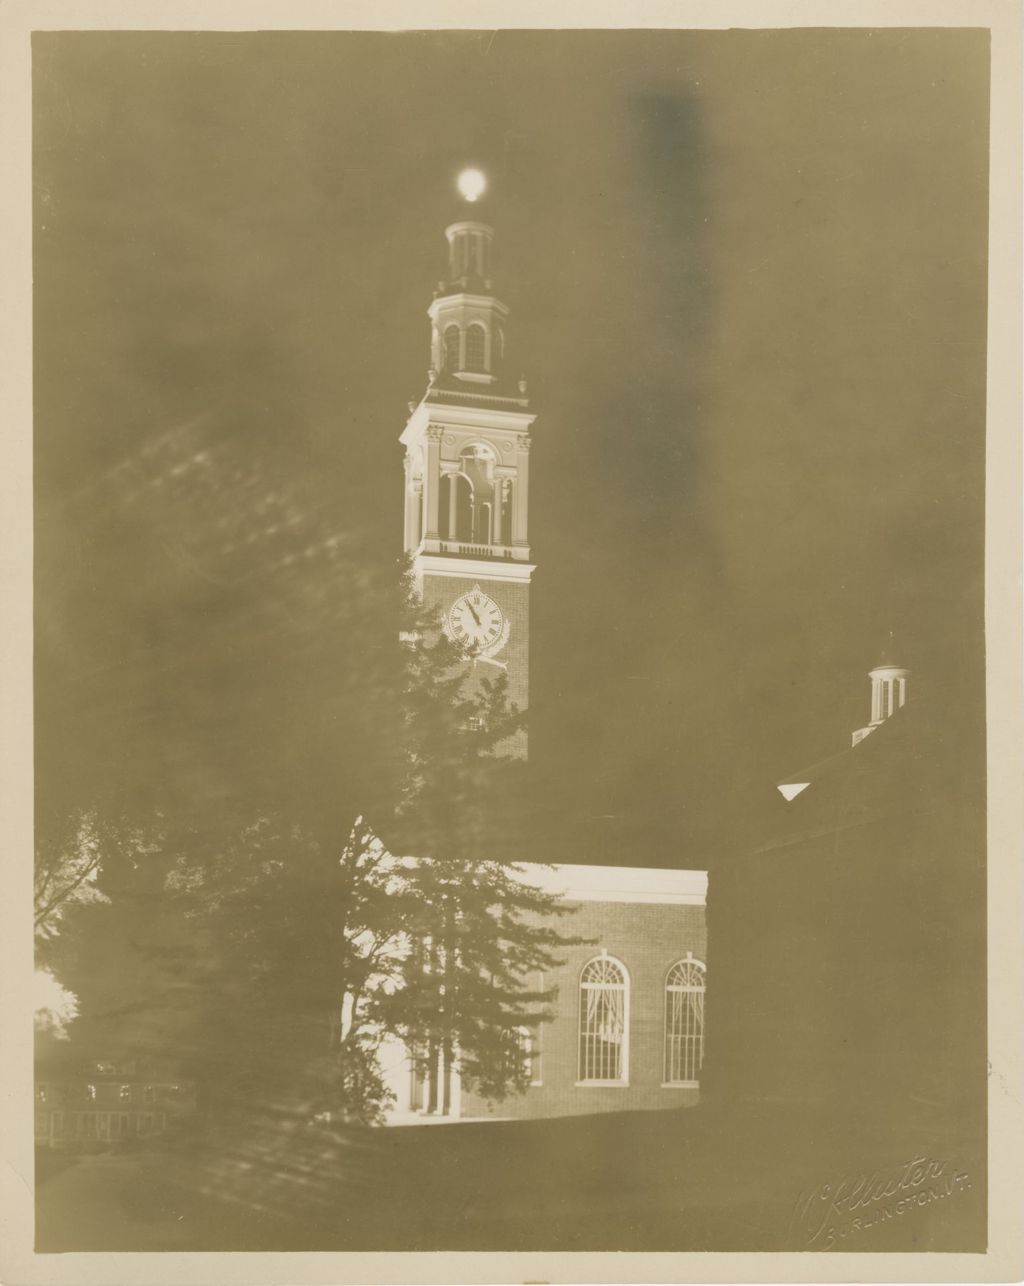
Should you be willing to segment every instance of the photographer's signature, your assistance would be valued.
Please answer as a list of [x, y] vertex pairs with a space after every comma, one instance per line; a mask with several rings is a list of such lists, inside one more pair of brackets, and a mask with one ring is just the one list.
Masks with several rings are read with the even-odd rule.
[[902, 1217], [917, 1207], [950, 1198], [971, 1188], [968, 1172], [958, 1170], [947, 1162], [921, 1155], [906, 1163], [843, 1179], [838, 1183], [827, 1183], [799, 1197], [794, 1213], [792, 1230], [802, 1249], [829, 1250], [873, 1226]]

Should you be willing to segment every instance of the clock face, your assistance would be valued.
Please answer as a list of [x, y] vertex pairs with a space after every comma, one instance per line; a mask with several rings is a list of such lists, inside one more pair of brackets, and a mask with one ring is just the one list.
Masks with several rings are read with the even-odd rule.
[[510, 625], [498, 606], [477, 584], [472, 590], [463, 595], [452, 604], [445, 621], [446, 632], [454, 641], [475, 654], [490, 657], [503, 648], [508, 638]]

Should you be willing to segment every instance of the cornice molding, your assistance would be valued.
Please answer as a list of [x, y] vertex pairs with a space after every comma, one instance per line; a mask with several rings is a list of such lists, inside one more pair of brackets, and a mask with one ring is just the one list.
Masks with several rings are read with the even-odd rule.
[[433, 299], [427, 310], [429, 318], [435, 323], [440, 312], [455, 308], [477, 309], [498, 312], [504, 319], [510, 315], [510, 308], [494, 296], [463, 292], [455, 292], [450, 294], [439, 295]]
[[481, 580], [489, 580], [493, 582], [529, 584], [537, 565], [513, 560], [474, 559], [419, 553], [413, 556], [413, 572], [417, 577], [428, 576]]
[[[414, 443], [431, 428], [436, 428], [442, 433], [447, 430], [460, 431], [503, 431], [510, 434], [527, 436], [537, 417], [531, 412], [492, 407], [430, 402], [426, 400], [419, 403], [408, 419], [399, 439], [402, 444], [408, 446]], [[473, 395], [459, 395], [469, 398]]]
[[571, 902], [616, 902], [620, 903], [703, 906], [706, 901], [708, 881], [707, 872], [702, 870], [559, 864], [548, 867], [523, 862], [519, 877], [545, 891], [562, 894]]

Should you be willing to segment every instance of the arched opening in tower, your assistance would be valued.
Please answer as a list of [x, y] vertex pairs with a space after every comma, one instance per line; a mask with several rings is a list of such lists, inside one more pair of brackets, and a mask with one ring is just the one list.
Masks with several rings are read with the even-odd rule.
[[[490, 544], [492, 540], [492, 516], [495, 500], [495, 487], [494, 470], [498, 460], [490, 445], [481, 442], [465, 446], [460, 453], [460, 469], [471, 484], [471, 497], [472, 505], [469, 523], [469, 534], [458, 537], [464, 540], [470, 540], [480, 544]], [[464, 529], [460, 523], [459, 531]]]
[[473, 323], [467, 328], [466, 343], [466, 370], [470, 372], [484, 373], [486, 369], [485, 357], [486, 345], [486, 334], [483, 326], [478, 323]]
[[441, 539], [472, 541], [474, 503], [473, 488], [469, 478], [463, 473], [446, 473], [440, 478], [438, 516], [438, 528]]

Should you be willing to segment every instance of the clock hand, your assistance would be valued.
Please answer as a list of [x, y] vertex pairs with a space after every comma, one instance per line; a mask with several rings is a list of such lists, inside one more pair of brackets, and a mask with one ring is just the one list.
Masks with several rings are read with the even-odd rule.
[[478, 615], [469, 600], [467, 598], [466, 602], [472, 616], [478, 627], [482, 627], [481, 621]]

